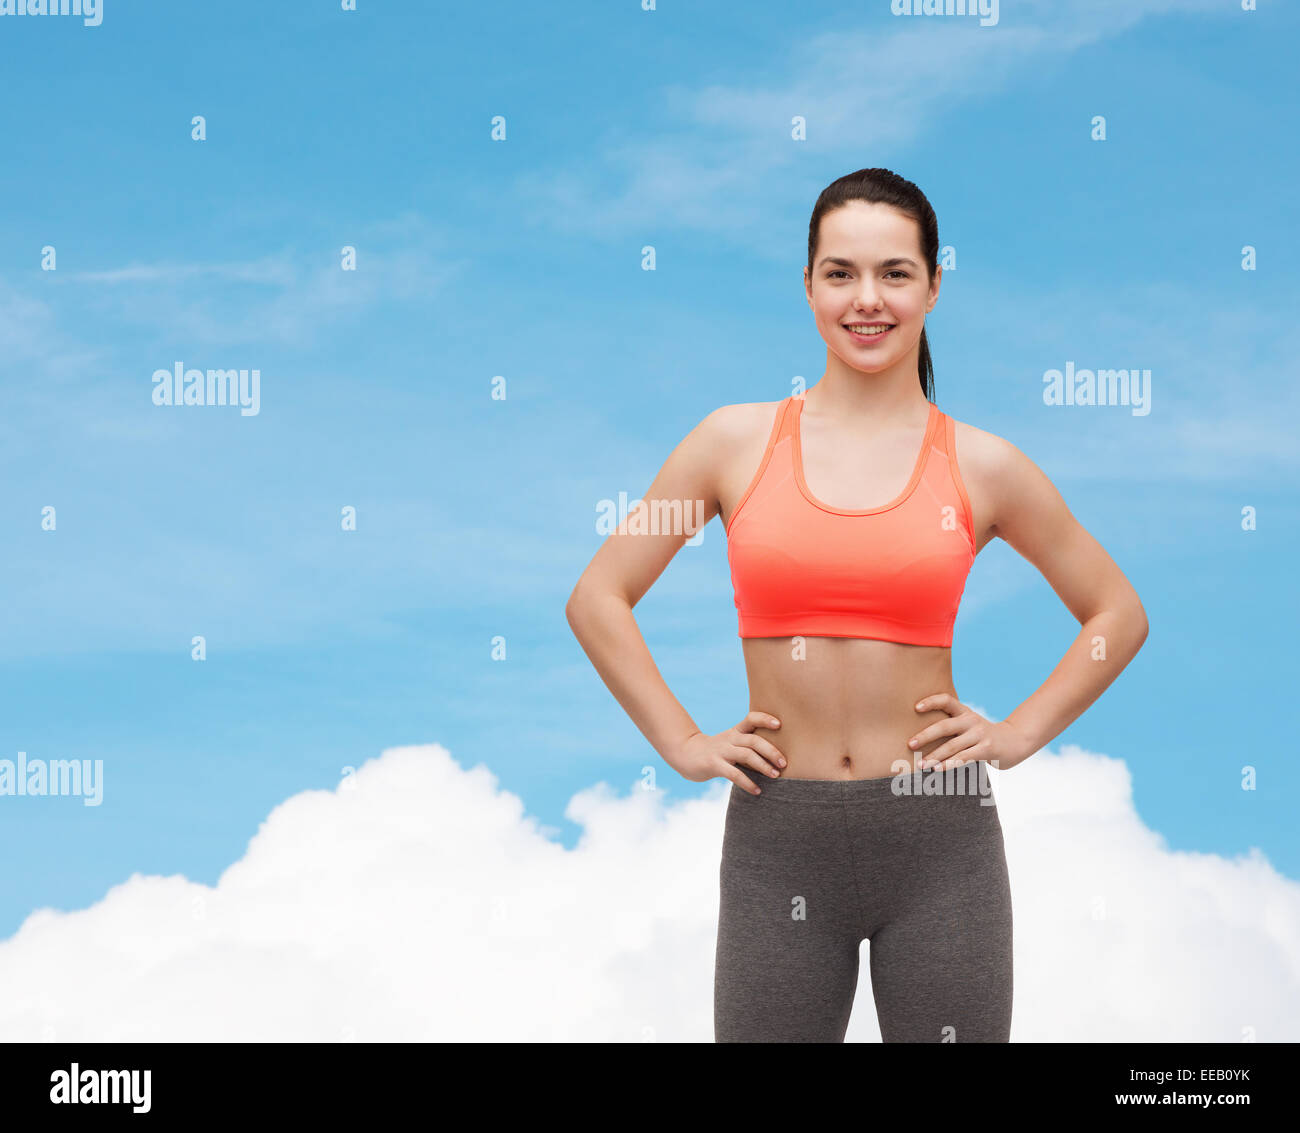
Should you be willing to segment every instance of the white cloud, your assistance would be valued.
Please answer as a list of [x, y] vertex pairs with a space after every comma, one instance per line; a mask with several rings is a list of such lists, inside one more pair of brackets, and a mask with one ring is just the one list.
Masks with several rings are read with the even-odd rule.
[[[0, 1039], [71, 1041], [489, 1040], [712, 1041], [712, 972], [718, 871], [727, 784], [717, 780], [703, 798], [669, 803], [661, 791], [617, 795], [602, 784], [576, 794], [566, 812], [584, 831], [571, 852], [552, 840], [483, 765], [466, 771], [439, 745], [390, 749], [358, 769], [350, 787], [302, 792], [276, 808], [215, 888], [173, 877], [131, 877], [90, 908], [75, 912], [37, 911], [0, 948]], [[1172, 851], [1135, 815], [1127, 767], [1120, 761], [1070, 748], [1060, 755], [1044, 752], [995, 780], [1013, 887], [1016, 961], [1013, 1041], [1240, 1041], [1248, 1026], [1260, 1041], [1296, 1041], [1300, 1031], [1300, 885], [1278, 874], [1257, 851], [1238, 859]], [[848, 1041], [878, 1041], [866, 946]], [[675, 775], [661, 767], [660, 784], [676, 789]]]

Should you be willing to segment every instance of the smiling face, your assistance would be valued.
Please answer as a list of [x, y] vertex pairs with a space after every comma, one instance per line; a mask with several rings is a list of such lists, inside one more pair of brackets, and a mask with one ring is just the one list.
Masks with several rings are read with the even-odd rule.
[[[933, 287], [926, 271], [918, 224], [910, 217], [884, 204], [853, 201], [822, 216], [813, 271], [804, 270], [806, 293], [818, 329], [833, 354], [851, 368], [875, 373], [916, 355], [926, 316], [937, 300], [942, 270], [936, 266]], [[890, 328], [879, 333], [881, 323]]]

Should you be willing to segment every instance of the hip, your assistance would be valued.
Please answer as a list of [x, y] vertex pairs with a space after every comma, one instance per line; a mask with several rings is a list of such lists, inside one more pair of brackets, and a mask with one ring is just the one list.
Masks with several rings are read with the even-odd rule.
[[791, 899], [806, 900], [847, 920], [850, 939], [865, 939], [892, 922], [930, 925], [937, 940], [944, 924], [1010, 923], [1011, 893], [1002, 829], [986, 763], [974, 763], [943, 771], [936, 770], [895, 778], [845, 781], [787, 779], [762, 784], [764, 793], [756, 796], [734, 784], [728, 801], [719, 875], [722, 909], [729, 923], [749, 910], [787, 908]]
[[733, 783], [727, 805], [723, 844], [723, 861], [775, 866], [777, 862], [849, 861], [882, 876], [896, 870], [914, 871], [993, 868], [1005, 873], [1004, 842], [990, 768], [978, 760], [955, 768], [862, 779], [766, 778], [750, 768], [738, 768], [763, 790], [758, 796]]

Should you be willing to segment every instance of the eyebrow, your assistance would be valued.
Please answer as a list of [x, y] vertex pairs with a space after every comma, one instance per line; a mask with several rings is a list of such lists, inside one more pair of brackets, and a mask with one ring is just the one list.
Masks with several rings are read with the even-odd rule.
[[[894, 257], [879, 262], [876, 266], [881, 269], [902, 265], [907, 265], [919, 270], [919, 265], [913, 260], [907, 257]], [[851, 260], [839, 257], [825, 256], [819, 262], [817, 266], [819, 268], [825, 264], [829, 263], [849, 268], [854, 268], [858, 266]]]

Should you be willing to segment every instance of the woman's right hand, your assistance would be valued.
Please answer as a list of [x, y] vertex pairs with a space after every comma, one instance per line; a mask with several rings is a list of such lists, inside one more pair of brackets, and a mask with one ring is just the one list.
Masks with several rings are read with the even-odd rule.
[[765, 776], [776, 777], [786, 765], [785, 756], [768, 740], [753, 733], [755, 728], [778, 728], [781, 722], [767, 713], [755, 710], [748, 713], [738, 725], [714, 736], [698, 732], [682, 742], [670, 765], [687, 779], [697, 782], [722, 775], [752, 794], [761, 793], [748, 776], [737, 768], [741, 764], [755, 768]]

